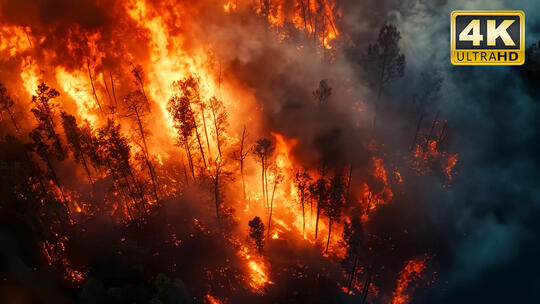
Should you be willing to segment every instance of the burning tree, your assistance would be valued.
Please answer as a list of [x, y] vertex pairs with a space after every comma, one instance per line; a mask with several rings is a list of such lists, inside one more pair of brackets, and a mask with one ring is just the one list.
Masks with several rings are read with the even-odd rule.
[[328, 235], [325, 252], [328, 252], [328, 250], [333, 222], [338, 221], [341, 215], [342, 208], [343, 208], [345, 203], [345, 199], [346, 183], [341, 174], [336, 174], [330, 181], [328, 189], [327, 198], [327, 202], [324, 207], [324, 211], [327, 216], [329, 220], [328, 231]]
[[223, 179], [225, 179], [231, 175], [231, 173], [224, 170], [224, 163], [225, 161], [218, 156], [215, 161], [214, 171], [210, 176], [213, 186], [214, 198], [216, 213], [216, 217], [221, 230], [222, 227], [222, 221], [220, 213], [221, 208], [221, 204], [223, 197], [221, 190]]
[[243, 198], [245, 199], [246, 197], [245, 181], [244, 174], [244, 162], [249, 153], [252, 149], [253, 148], [246, 149], [244, 148], [245, 138], [246, 129], [245, 124], [243, 128], [242, 137], [240, 143], [240, 149], [238, 153], [239, 154], [234, 154], [236, 160], [238, 160], [240, 167], [240, 171], [242, 183]]
[[207, 164], [198, 129], [198, 125], [194, 110], [193, 105], [200, 107], [202, 102], [200, 95], [200, 79], [194, 76], [188, 76], [182, 80], [173, 82], [174, 95], [169, 102], [168, 108], [177, 129], [182, 129], [182, 137], [189, 139], [194, 131], [204, 168], [207, 168]]
[[[143, 90], [136, 90], [131, 93], [125, 96], [124, 101], [126, 105], [128, 111], [127, 115], [132, 118], [135, 122], [138, 128], [139, 134], [141, 137], [143, 145], [143, 157], [151, 178], [153, 192], [155, 200], [159, 203], [158, 193], [155, 174], [153, 166], [150, 159], [146, 137], [147, 137], [147, 133], [143, 125], [143, 116], [147, 114], [150, 110], [150, 106], [146, 97]], [[142, 81], [139, 77], [135, 77], [140, 81], [142, 88]], [[139, 75], [138, 73], [135, 75]]]
[[316, 240], [318, 236], [318, 229], [319, 223], [320, 213], [323, 207], [326, 203], [328, 191], [328, 182], [325, 177], [326, 167], [324, 162], [321, 173], [321, 177], [317, 180], [312, 182], [309, 187], [309, 191], [312, 199], [317, 200], [316, 212], [315, 235]]
[[[109, 119], [106, 125], [99, 130], [98, 139], [100, 149], [101, 157], [107, 165], [110, 171], [110, 174], [118, 178], [118, 183], [120, 176], [124, 182], [119, 184], [124, 185], [127, 189], [134, 202], [139, 201], [141, 205], [141, 210], [148, 217], [148, 209], [147, 209], [143, 190], [136, 178], [130, 162], [131, 152], [127, 139], [120, 133], [120, 125], [116, 124], [113, 120]], [[130, 210], [126, 204], [126, 209], [129, 214]]]
[[1, 82], [0, 85], [0, 111], [4, 111], [7, 112], [16, 131], [19, 132], [19, 128], [14, 117], [13, 112], [14, 101], [8, 93], [6, 88]]
[[264, 245], [264, 229], [265, 231], [264, 225], [260, 217], [256, 216], [248, 223], [249, 227], [249, 236], [254, 243], [257, 248], [258, 252], [261, 253]]
[[306, 169], [299, 171], [301, 170], [296, 171], [294, 178], [295, 178], [295, 182], [299, 197], [300, 197], [300, 204], [302, 208], [302, 233], [305, 237], [305, 201], [309, 192], [309, 187], [311, 183], [312, 179], [308, 173]]
[[271, 227], [272, 218], [274, 201], [275, 192], [278, 185], [283, 181], [284, 177], [283, 175], [279, 173], [277, 168], [273, 167], [274, 184], [273, 185], [272, 195], [270, 201], [268, 205], [269, 211], [268, 223], [267, 232], [267, 237], [268, 239], [270, 233]]
[[56, 126], [55, 117], [57, 105], [53, 102], [60, 94], [54, 88], [50, 88], [46, 84], [41, 83], [36, 91], [36, 95], [32, 95], [32, 102], [34, 106], [31, 110], [39, 124], [30, 132], [30, 138], [32, 138], [34, 150], [45, 163], [47, 167], [47, 174], [52, 180], [60, 192], [65, 206], [69, 212], [69, 207], [65, 193], [60, 183], [58, 175], [53, 165], [53, 161], [60, 161], [65, 159], [66, 155], [66, 151], [61, 142], [59, 134], [56, 131]]
[[363, 230], [362, 223], [358, 217], [354, 217], [350, 223], [346, 223], [344, 228], [343, 235], [343, 240], [346, 244], [347, 248], [345, 257], [342, 262], [343, 267], [350, 270], [349, 278], [347, 288], [347, 294], [349, 294], [355, 283], [357, 272], [358, 265], [361, 260], [365, 262], [366, 258], [361, 255], [361, 251], [364, 246], [364, 234]]
[[49, 244], [56, 244], [62, 241], [67, 231], [68, 214], [65, 206], [47, 191], [42, 175], [42, 171], [31, 157], [31, 146], [12, 136], [8, 135], [0, 141], [0, 190], [2, 194], [0, 201], [4, 223], [13, 220], [28, 227], [29, 237], [38, 242], [37, 246], [44, 249], [45, 256], [54, 257]]
[[34, 130], [35, 132], [40, 134], [45, 139], [46, 139], [51, 148], [50, 150], [55, 157], [61, 160], [65, 158], [66, 151], [61, 142], [59, 134], [56, 131], [56, 123], [55, 118], [58, 106], [53, 100], [60, 96], [59, 92], [53, 88], [48, 87], [45, 83], [41, 83], [32, 97], [32, 103], [34, 107], [31, 110], [38, 122], [38, 124]]
[[92, 185], [95, 185], [91, 175], [85, 154], [86, 154], [89, 149], [88, 144], [89, 144], [85, 137], [86, 134], [78, 127], [75, 117], [65, 112], [61, 112], [62, 124], [68, 144], [68, 146], [72, 153], [75, 160], [83, 165], [87, 174], [89, 180]]
[[[178, 142], [184, 145], [185, 150], [193, 179], [195, 179], [194, 165], [191, 150], [191, 144], [190, 140], [196, 128], [195, 120], [188, 97], [179, 92], [169, 100], [167, 108], [170, 114], [179, 137]], [[177, 87], [180, 91], [181, 87], [179, 83]]]
[[213, 124], [214, 124], [214, 134], [216, 139], [216, 143], [218, 151], [220, 158], [222, 155], [222, 147], [225, 143], [225, 138], [224, 134], [225, 130], [228, 126], [228, 116], [225, 108], [222, 101], [213, 96], [209, 101]]
[[253, 148], [253, 152], [261, 163], [261, 176], [262, 194], [265, 205], [268, 209], [268, 202], [269, 204], [268, 195], [268, 182], [267, 178], [268, 160], [271, 156], [275, 148], [271, 141], [265, 138], [263, 139], [259, 139], [256, 143]]

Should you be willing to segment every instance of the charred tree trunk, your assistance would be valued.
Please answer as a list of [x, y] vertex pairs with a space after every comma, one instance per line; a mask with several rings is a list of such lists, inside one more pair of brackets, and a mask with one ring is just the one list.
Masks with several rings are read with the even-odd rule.
[[133, 182], [135, 188], [139, 195], [141, 199], [141, 204], [144, 212], [147, 217], [148, 217], [149, 214], [146, 205], [143, 191], [141, 187], [136, 180], [130, 165], [128, 163], [127, 168], [128, 172]]
[[188, 140], [189, 139], [185, 139], [184, 142], [184, 143], [186, 154], [188, 158], [188, 162], [192, 176], [193, 180], [196, 181], [196, 179], [194, 171], [194, 167], [193, 162], [189, 145]]
[[[207, 165], [205, 156], [203, 148], [201, 142], [198, 130], [198, 126], [195, 120], [194, 127], [195, 125], [194, 129], [196, 136], [196, 137], [203, 162], [205, 168], [207, 168]], [[190, 103], [189, 108], [191, 112], [192, 110], [191, 104]]]
[[355, 256], [354, 261], [352, 269], [350, 276], [350, 277], [347, 290], [347, 294], [350, 294], [350, 291], [354, 283], [356, 273], [356, 269], [358, 256], [356, 254]]
[[411, 145], [409, 150], [412, 151], [414, 149], [418, 139], [418, 136], [422, 122], [424, 117], [424, 114], [423, 111], [418, 121], [415, 133], [412, 144]]
[[364, 304], [366, 302], [369, 290], [369, 287], [371, 283], [371, 276], [368, 270], [368, 275], [366, 279], [366, 282], [364, 286], [363, 295], [361, 304]]
[[319, 193], [317, 205], [316, 216], [315, 235], [315, 240], [317, 239], [318, 235], [318, 225], [323, 197], [323, 193], [324, 189], [323, 190], [324, 184], [325, 172], [326, 162], [327, 161], [323, 160], [322, 170], [321, 174], [321, 178], [319, 186]]
[[268, 187], [267, 171], [268, 167], [267, 160], [267, 156], [265, 156], [263, 160], [264, 164], [264, 175], [265, 191], [267, 207], [269, 208], [269, 204]]
[[[120, 197], [125, 206], [128, 216], [129, 220], [133, 220], [133, 215], [129, 206], [128, 200], [125, 193], [123, 188], [121, 186], [115, 172], [110, 167], [112, 178], [113, 176], [113, 185], [114, 189], [118, 191], [120, 193]], [[136, 202], [135, 198], [132, 196], [133, 200], [134, 198], [134, 203]]]
[[433, 135], [434, 130], [439, 116], [440, 112], [438, 111], [432, 123], [432, 125], [429, 133], [423, 146], [422, 154], [422, 158], [424, 157], [430, 141]]
[[88, 165], [87, 164], [86, 159], [83, 153], [81, 153], [81, 160], [86, 172], [90, 182], [92, 186], [93, 188], [94, 186], [94, 182], [91, 176]]
[[100, 103], [97, 95], [95, 89], [93, 81], [93, 79], [90, 68], [88, 60], [87, 61], [87, 68], [90, 80], [91, 86], [93, 91], [93, 95], [100, 111], [103, 116], [104, 113]]
[[370, 191], [368, 195], [368, 201], [365, 213], [367, 215], [369, 213], [371, 205], [371, 201], [373, 196], [373, 191]]
[[7, 111], [11, 121], [14, 126], [15, 129], [18, 134], [20, 131], [19, 127], [16, 122], [14, 118], [13, 114], [11, 110], [11, 107], [7, 107]]
[[303, 227], [302, 234], [305, 238], [305, 214], [304, 197], [304, 191], [302, 188], [301, 195], [301, 203], [302, 211]]
[[69, 214], [71, 214], [71, 211], [69, 206], [68, 201], [64, 193], [63, 188], [62, 188], [57, 175], [49, 159], [45, 155], [44, 159], [51, 174], [51, 176], [55, 185], [56, 185], [60, 192], [65, 206]]
[[268, 206], [265, 193], [265, 170], [264, 165], [265, 167], [264, 160], [261, 160], [261, 178], [262, 190], [263, 202], [265, 206], [265, 208], [268, 208]]
[[203, 124], [203, 126], [205, 134], [207, 146], [209, 159], [212, 159], [210, 145], [209, 140], [206, 123], [205, 120], [205, 115], [204, 108], [201, 107], [201, 112]]
[[[245, 129], [246, 131], [245, 124], [244, 126], [242, 136], [241, 144], [240, 149], [240, 154], [239, 158], [242, 183], [243, 197], [245, 200], [246, 196], [245, 182], [244, 175], [244, 161], [245, 155], [243, 151], [244, 149]], [[219, 140], [218, 142], [218, 150], [219, 148]], [[221, 156], [221, 151], [220, 154]]]
[[195, 132], [199, 148], [203, 162], [205, 168], [207, 168], [207, 165], [205, 156], [204, 152], [197, 127], [195, 127]]
[[219, 166], [216, 162], [216, 174], [214, 180], [214, 195], [216, 212], [216, 216], [220, 230], [222, 229], [221, 224], [221, 220], [219, 210], [220, 210], [219, 195], [219, 182], [220, 168], [217, 166]]
[[[119, 170], [124, 180], [126, 186], [128, 190], [129, 194], [132, 199], [134, 204], [136, 204], [137, 200], [134, 192], [131, 187], [129, 180], [126, 174], [123, 170]], [[117, 184], [119, 185], [119, 189], [123, 189], [120, 183], [120, 179], [116, 177], [116, 174], [112, 167], [112, 166], [108, 160], [107, 162], [108, 166], [114, 179], [116, 179]], [[130, 211], [129, 213], [129, 209], [127, 201], [126, 202], [126, 207], [128, 211], [131, 218], [134, 219]]]
[[152, 185], [155, 198], [157, 203], [159, 204], [159, 199], [157, 191], [157, 187], [153, 169], [153, 167], [149, 159], [149, 155], [148, 148], [146, 140], [146, 138], [142, 125], [141, 119], [138, 111], [135, 108], [135, 111], [137, 122], [142, 139], [144, 147], [144, 153], [145, 161], [151, 177]]
[[328, 251], [329, 245], [331, 233], [332, 221], [332, 217], [329, 217], [329, 221], [328, 234], [326, 246], [325, 252], [327, 255]]
[[114, 102], [116, 108], [118, 105], [116, 97], [114, 83], [112, 75], [112, 72], [109, 71], [110, 80], [111, 84], [113, 98]]
[[270, 232], [273, 209], [273, 204], [275, 192], [276, 188], [277, 188], [278, 180], [277, 175], [274, 182], [274, 183], [271, 200], [270, 203], [270, 208], [268, 225], [267, 232], [267, 239], [268, 239]]
[[353, 168], [351, 163], [351, 167], [350, 167], [348, 179], [346, 191], [345, 202], [348, 203], [350, 198], [350, 191], [352, 179], [352, 170]]

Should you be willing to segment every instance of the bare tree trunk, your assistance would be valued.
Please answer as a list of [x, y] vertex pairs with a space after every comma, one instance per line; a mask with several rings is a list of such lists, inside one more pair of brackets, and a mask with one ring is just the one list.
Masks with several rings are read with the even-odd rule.
[[418, 136], [420, 129], [424, 117], [424, 113], [423, 111], [418, 121], [414, 138], [412, 143], [410, 147], [410, 151], [414, 151], [413, 150], [417, 142], [418, 138]]
[[265, 188], [266, 200], [267, 206], [269, 209], [269, 203], [268, 186], [267, 171], [268, 167], [267, 160], [267, 156], [265, 156], [263, 160], [265, 165], [264, 166], [264, 178]]
[[[115, 173], [111, 169], [111, 173], [113, 176], [113, 186], [115, 190], [117, 190], [120, 194], [121, 199], [123, 202], [125, 206], [129, 219], [129, 220], [133, 220], [133, 216], [131, 212], [131, 210], [128, 203], [128, 200], [124, 191], [120, 185], [119, 186], [118, 178], [117, 178]], [[136, 202], [134, 199], [134, 203]]]
[[93, 78], [91, 72], [89, 64], [89, 62], [87, 59], [87, 67], [90, 80], [91, 85], [93, 92], [94, 97], [97, 104], [102, 115], [104, 114], [103, 110], [100, 103], [97, 95], [95, 89], [93, 82]]
[[332, 221], [332, 217], [329, 217], [329, 221], [328, 234], [326, 246], [325, 253], [328, 253], [329, 244], [330, 240], [331, 233]]
[[268, 205], [266, 200], [265, 191], [265, 181], [264, 174], [265, 170], [264, 165], [264, 159], [262, 159], [261, 162], [261, 174], [262, 190], [263, 202], [266, 208], [268, 209]]
[[90, 182], [92, 186], [93, 187], [94, 187], [94, 183], [92, 178], [88, 167], [87, 164], [85, 157], [83, 153], [81, 153], [81, 159], [86, 172]]
[[[240, 151], [240, 167], [242, 182], [243, 196], [244, 200], [246, 197], [246, 193], [244, 175], [244, 160], [245, 156], [243, 150], [244, 146], [245, 132], [246, 129], [244, 124], [244, 126], [242, 136]], [[219, 140], [218, 142], [218, 150], [219, 148]], [[220, 154], [221, 156], [221, 151]]]
[[304, 197], [304, 190], [302, 190], [301, 193], [301, 199], [302, 213], [303, 225], [303, 229], [302, 233], [305, 238], [305, 214]]
[[14, 118], [12, 111], [11, 112], [11, 107], [7, 107], [7, 111], [9, 116], [10, 116], [11, 121], [15, 128], [16, 132], [20, 132], [19, 126], [17, 124]]
[[116, 108], [118, 105], [116, 97], [114, 83], [112, 75], [112, 72], [109, 71], [110, 80], [111, 84], [113, 98], [115, 105]]
[[207, 144], [208, 154], [210, 160], [212, 159], [210, 146], [208, 134], [205, 119], [205, 115], [204, 108], [201, 107], [201, 111], [203, 124], [206, 140]]
[[275, 192], [276, 188], [277, 188], [278, 180], [277, 175], [274, 182], [274, 183], [271, 200], [270, 203], [270, 208], [268, 225], [267, 234], [267, 239], [268, 239], [270, 232], [271, 222], [273, 210], [273, 204]]
[[138, 112], [135, 108], [135, 112], [139, 129], [142, 139], [144, 147], [144, 153], [145, 161], [149, 171], [151, 178], [153, 190], [156, 201], [156, 203], [159, 203], [159, 198], [157, 192], [157, 188], [154, 174], [153, 169], [153, 167], [149, 159], [149, 155], [145, 134], [142, 125], [142, 123]]
[[200, 138], [197, 126], [195, 126], [195, 131], [198, 144], [201, 155], [203, 162], [205, 168], [207, 168], [207, 165], [204, 152], [203, 149]]
[[445, 122], [437, 140], [437, 146], [439, 146], [446, 137], [447, 133], [447, 122]]
[[355, 257], [352, 270], [350, 275], [350, 279], [348, 284], [347, 293], [348, 294], [350, 294], [351, 287], [353, 286], [355, 278], [356, 273], [356, 269], [358, 256], [356, 254]]
[[194, 167], [192, 158], [191, 153], [189, 146], [188, 139], [185, 139], [184, 142], [186, 154], [188, 158], [188, 161], [193, 179], [195, 182], [196, 180], [196, 179], [194, 171]]
[[351, 164], [349, 172], [348, 180], [347, 185], [347, 187], [345, 199], [348, 204], [350, 197], [350, 190], [352, 179], [352, 168], [353, 170], [352, 164]]
[[427, 149], [428, 144], [429, 146], [429, 141], [431, 140], [435, 126], [437, 122], [440, 112], [441, 111], [437, 111], [437, 113], [432, 123], [432, 125], [429, 133], [425, 143], [424, 142], [423, 149], [422, 158], [424, 157]]
[[61, 194], [65, 206], [69, 214], [71, 214], [71, 211], [69, 206], [68, 201], [61, 186], [57, 175], [52, 165], [52, 164], [48, 158], [49, 157], [44, 157], [44, 159], [51, 173], [51, 175], [53, 179], [53, 181], [59, 190]]
[[320, 213], [321, 206], [323, 197], [323, 193], [324, 189], [323, 190], [324, 185], [325, 169], [326, 160], [323, 160], [322, 172], [321, 173], [321, 178], [319, 186], [319, 194], [317, 206], [316, 215], [315, 235], [315, 239], [317, 239], [318, 235], [318, 225]]
[[129, 165], [127, 166], [128, 172], [133, 182], [135, 188], [138, 192], [139, 195], [141, 199], [141, 203], [143, 210], [147, 217], [148, 217], [149, 214], [146, 205], [143, 191], [141, 187], [137, 182], [133, 173], [130, 166]]
[[188, 177], [187, 172], [184, 161], [182, 159], [182, 165], [184, 173], [184, 177], [185, 179], [186, 185], [189, 185], [189, 181]]
[[[216, 134], [216, 143], [219, 155], [221, 158], [221, 147], [220, 138], [219, 129], [217, 121], [216, 114], [214, 108], [211, 109], [212, 117]], [[210, 147], [209, 150], [210, 152]], [[245, 127], [244, 128], [245, 130]], [[242, 153], [241, 154], [242, 156]]]
[[[113, 170], [112, 166], [109, 160], [107, 160], [107, 165], [110, 171], [114, 181], [113, 185], [117, 185], [118, 188], [123, 196], [126, 196], [125, 195], [122, 188], [120, 183], [120, 179], [116, 176], [115, 170]], [[122, 171], [119, 173], [121, 173], [127, 185], [129, 194], [133, 200], [134, 205], [137, 201], [133, 192], [131, 188], [128, 180], [125, 174], [126, 173]], [[125, 203], [130, 219], [133, 219], [133, 216], [130, 210], [128, 203], [126, 199]]]
[[366, 282], [364, 286], [362, 302], [360, 303], [363, 304], [366, 302], [369, 290], [369, 287], [371, 283], [371, 276], [368, 270], [368, 277], [366, 278]]
[[214, 195], [215, 201], [216, 215], [218, 223], [220, 229], [221, 231], [221, 220], [219, 212], [220, 207], [219, 200], [219, 180], [220, 170], [219, 166], [220, 166], [216, 161], [216, 172], [214, 180]]
[[370, 191], [368, 195], [368, 201], [366, 210], [365, 214], [366, 212], [366, 216], [368, 214], [370, 210], [371, 202], [373, 194], [373, 191]]
[[110, 106], [108, 107], [111, 108], [112, 108], [113, 102], [113, 100], [110, 93], [108, 86], [106, 82], [105, 77], [103, 74], [104, 73], [101, 73], [103, 82], [103, 84], [105, 88], [108, 98], [109, 102], [112, 105]]
[[303, 0], [299, 0], [299, 3], [300, 1], [302, 7], [302, 11], [304, 23], [304, 29], [307, 34], [308, 32], [307, 25], [307, 21], [306, 8], [304, 3]]

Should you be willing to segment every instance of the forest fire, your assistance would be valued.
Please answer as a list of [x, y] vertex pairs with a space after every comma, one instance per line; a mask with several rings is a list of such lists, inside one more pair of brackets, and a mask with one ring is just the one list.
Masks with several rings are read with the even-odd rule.
[[[458, 160], [457, 154], [444, 151], [441, 145], [448, 131], [445, 123], [441, 131], [417, 132], [410, 161], [399, 162], [383, 153], [383, 140], [352, 124], [333, 99], [358, 100], [348, 80], [327, 81], [324, 77], [300, 68], [299, 77], [281, 90], [274, 89], [284, 72], [269, 80], [259, 69], [256, 57], [282, 53], [300, 62], [308, 57], [332, 75], [343, 31], [339, 26], [342, 13], [337, 1], [323, 0], [268, 1], [196, 1], [192, 3], [172, 1], [127, 0], [110, 2], [87, 1], [89, 12], [97, 15], [85, 25], [63, 17], [46, 26], [0, 14], [1, 96], [2, 174], [10, 174], [2, 209], [30, 225], [28, 232], [41, 249], [28, 262], [50, 267], [84, 298], [92, 291], [108, 289], [106, 298], [118, 291], [119, 280], [140, 280], [146, 293], [157, 299], [169, 292], [205, 303], [238, 303], [250, 299], [297, 297], [298, 303], [316, 298], [318, 292], [332, 292], [341, 286], [341, 294], [361, 299], [362, 303], [378, 303], [391, 296], [396, 304], [409, 303], [414, 290], [412, 282], [421, 279], [421, 273], [428, 270], [426, 258], [409, 260], [403, 270], [384, 266], [390, 262], [377, 260], [378, 253], [391, 247], [383, 256], [396, 260], [410, 259], [395, 253], [393, 236], [378, 235], [377, 227], [388, 208], [400, 208], [401, 189], [407, 190], [406, 172], [431, 170], [443, 173], [449, 186]], [[231, 28], [227, 40], [207, 30], [206, 26], [215, 30]], [[398, 282], [395, 290], [388, 289], [383, 277]], [[132, 274], [113, 277], [106, 270]], [[270, 40], [271, 49], [256, 39]], [[285, 102], [289, 90], [298, 94]], [[236, 47], [229, 41], [243, 41]]]

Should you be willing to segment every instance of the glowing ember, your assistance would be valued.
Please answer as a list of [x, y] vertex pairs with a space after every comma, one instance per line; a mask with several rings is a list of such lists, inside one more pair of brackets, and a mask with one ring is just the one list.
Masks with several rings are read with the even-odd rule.
[[248, 275], [249, 279], [248, 282], [253, 291], [257, 293], [264, 293], [266, 286], [270, 284], [275, 284], [269, 278], [267, 272], [267, 267], [262, 257], [260, 256], [256, 256], [250, 253], [247, 247], [242, 247], [239, 253], [245, 260], [247, 264], [248, 270]]
[[212, 296], [213, 295], [207, 294], [206, 294], [204, 299], [205, 299], [206, 302], [204, 303], [211, 304], [222, 304], [223, 302], [217, 298]]
[[397, 286], [393, 294], [392, 304], [405, 304], [410, 303], [411, 299], [411, 295], [416, 287], [413, 283], [421, 279], [421, 275], [423, 271], [427, 268], [426, 263], [428, 259], [428, 256], [425, 256], [421, 258], [416, 258], [408, 261], [404, 268], [400, 273], [397, 282]]

